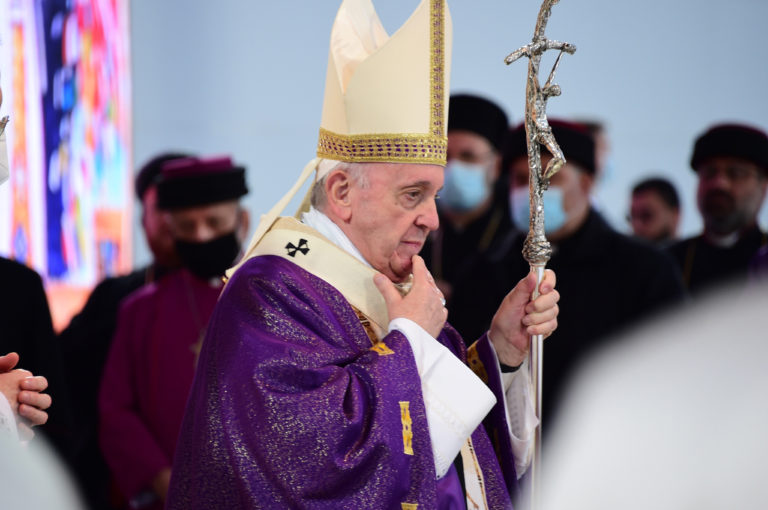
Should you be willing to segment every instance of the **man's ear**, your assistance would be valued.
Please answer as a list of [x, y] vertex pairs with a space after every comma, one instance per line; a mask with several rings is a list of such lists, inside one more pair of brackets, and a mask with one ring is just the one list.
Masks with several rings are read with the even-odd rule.
[[348, 173], [342, 170], [334, 170], [326, 177], [325, 184], [325, 189], [328, 211], [333, 215], [344, 221], [348, 221], [352, 214], [351, 203], [351, 194], [353, 187], [352, 181]]
[[250, 215], [247, 209], [241, 207], [239, 211], [240, 216], [239, 220], [240, 220], [237, 234], [241, 242], [245, 240], [249, 230], [250, 224]]

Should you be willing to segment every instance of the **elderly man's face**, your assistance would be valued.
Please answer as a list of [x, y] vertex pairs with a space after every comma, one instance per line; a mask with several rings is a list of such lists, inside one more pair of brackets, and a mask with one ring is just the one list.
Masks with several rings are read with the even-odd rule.
[[429, 232], [438, 228], [439, 224], [435, 201], [438, 192], [443, 184], [443, 168], [438, 165], [371, 163], [367, 172], [368, 187], [362, 187], [356, 182], [350, 192], [351, 215], [348, 222], [347, 235], [368, 262], [377, 270], [396, 282], [405, 281], [411, 272], [412, 257], [420, 252]]
[[750, 161], [732, 157], [714, 157], [701, 163], [697, 169], [699, 180], [697, 196], [698, 207], [703, 216], [706, 230], [715, 234], [724, 235], [744, 229], [754, 223], [766, 194], [767, 179], [762, 173], [759, 167]]

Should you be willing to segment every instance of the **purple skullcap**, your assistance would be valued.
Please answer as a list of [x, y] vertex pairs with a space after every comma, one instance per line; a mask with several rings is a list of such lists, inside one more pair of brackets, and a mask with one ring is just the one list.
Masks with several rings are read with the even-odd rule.
[[696, 171], [699, 165], [708, 159], [720, 156], [741, 158], [749, 161], [760, 167], [764, 174], [768, 174], [768, 137], [765, 132], [757, 128], [742, 124], [719, 124], [710, 128], [696, 139], [691, 160], [691, 167]]
[[163, 209], [178, 209], [202, 206], [225, 201], [236, 200], [248, 193], [245, 181], [245, 167], [233, 165], [231, 158], [225, 157], [194, 158], [195, 157], [172, 160], [163, 165], [158, 182], [158, 208]]

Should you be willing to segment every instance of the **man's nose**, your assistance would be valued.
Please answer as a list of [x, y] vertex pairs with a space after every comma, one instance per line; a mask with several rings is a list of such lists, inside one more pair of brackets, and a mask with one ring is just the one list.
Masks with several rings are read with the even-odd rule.
[[207, 225], [203, 224], [196, 225], [194, 236], [194, 240], [197, 242], [207, 242], [215, 237], [215, 231]]
[[416, 221], [417, 225], [426, 227], [430, 231], [438, 230], [439, 224], [439, 218], [435, 199], [430, 199], [424, 204], [424, 208], [420, 215], [418, 216]]

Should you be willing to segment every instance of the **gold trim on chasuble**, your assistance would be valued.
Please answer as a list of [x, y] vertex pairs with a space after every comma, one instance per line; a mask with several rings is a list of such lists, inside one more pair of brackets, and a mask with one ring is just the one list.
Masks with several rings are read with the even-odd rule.
[[379, 341], [370, 349], [376, 352], [381, 356], [391, 355], [395, 353], [382, 341]]
[[482, 362], [479, 357], [476, 346], [478, 344], [474, 343], [467, 350], [467, 362], [470, 368], [476, 376], [478, 376], [484, 383], [488, 384], [488, 375], [486, 370]]
[[403, 433], [404, 454], [409, 455], [414, 455], [412, 444], [413, 435], [412, 428], [412, 421], [409, 410], [409, 401], [400, 401], [399, 403], [401, 411], [401, 420], [403, 428], [402, 435]]
[[418, 510], [418, 504], [414, 503], [401, 503], [401, 510]]
[[445, 134], [444, 74], [445, 69], [444, 33], [445, 27], [444, 0], [430, 0], [431, 31], [430, 40], [431, 48], [430, 83], [430, 132], [424, 134], [408, 133], [346, 135], [339, 134], [320, 128], [317, 152], [318, 157], [347, 162], [377, 161], [402, 162], [445, 165], [447, 157], [447, 138]]

